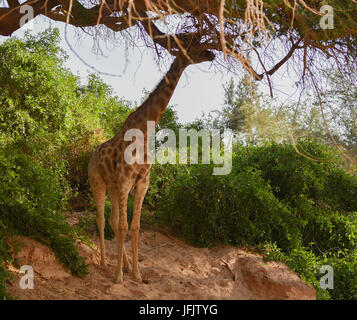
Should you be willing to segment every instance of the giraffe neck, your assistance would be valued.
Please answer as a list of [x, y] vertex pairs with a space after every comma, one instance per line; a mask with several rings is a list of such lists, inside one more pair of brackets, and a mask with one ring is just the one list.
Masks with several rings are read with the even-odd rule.
[[137, 126], [140, 126], [140, 122], [145, 121], [155, 121], [155, 126], [161, 118], [171, 98], [179, 80], [184, 70], [189, 64], [188, 62], [181, 58], [175, 58], [170, 68], [164, 77], [157, 86], [150, 94], [141, 106], [134, 112], [132, 120], [134, 120]]

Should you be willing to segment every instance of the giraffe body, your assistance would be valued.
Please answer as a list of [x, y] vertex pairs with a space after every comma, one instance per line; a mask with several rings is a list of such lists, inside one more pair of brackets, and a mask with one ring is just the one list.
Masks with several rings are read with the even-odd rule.
[[[190, 60], [181, 55], [176, 57], [165, 77], [148, 97], [141, 106], [129, 115], [119, 133], [111, 139], [100, 145], [94, 153], [90, 161], [88, 169], [89, 181], [97, 209], [97, 223], [100, 235], [101, 265], [105, 267], [105, 257], [104, 230], [105, 225], [104, 212], [105, 199], [107, 191], [111, 202], [111, 209], [110, 224], [114, 232], [118, 245], [118, 263], [114, 281], [120, 284], [123, 280], [123, 271], [130, 271], [130, 265], [124, 247], [125, 238], [128, 230], [127, 213], [127, 201], [130, 190], [134, 190], [134, 205], [133, 216], [130, 228], [132, 236], [132, 271], [133, 279], [140, 282], [141, 278], [138, 265], [138, 241], [140, 225], [140, 218], [142, 205], [150, 180], [151, 157], [148, 151], [147, 141], [154, 128], [147, 127], [149, 121], [153, 121], [156, 125], [164, 112], [182, 74], [184, 70], [188, 65], [205, 61], [211, 61], [215, 58], [212, 52], [205, 51], [199, 55], [192, 56]], [[124, 156], [125, 150], [133, 142], [124, 140], [125, 133], [131, 129], [139, 129], [144, 135], [144, 144], [143, 148], [145, 163], [138, 163], [128, 164]]]

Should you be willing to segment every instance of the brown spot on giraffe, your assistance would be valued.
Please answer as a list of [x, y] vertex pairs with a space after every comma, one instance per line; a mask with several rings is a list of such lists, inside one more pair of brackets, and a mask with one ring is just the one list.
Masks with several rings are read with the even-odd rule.
[[132, 165], [125, 164], [123, 167], [124, 171], [126, 171], [129, 175], [130, 172], [134, 170], [134, 167], [133, 169]]
[[138, 177], [138, 172], [137, 171], [133, 171], [131, 174], [131, 178], [132, 180], [136, 180], [137, 175]]
[[109, 173], [112, 173], [113, 172], [112, 167], [112, 161], [108, 158], [110, 157], [106, 157], [105, 160], [105, 164], [107, 169]]
[[113, 159], [113, 168], [115, 172], [117, 168], [117, 164], [119, 162], [115, 159]]

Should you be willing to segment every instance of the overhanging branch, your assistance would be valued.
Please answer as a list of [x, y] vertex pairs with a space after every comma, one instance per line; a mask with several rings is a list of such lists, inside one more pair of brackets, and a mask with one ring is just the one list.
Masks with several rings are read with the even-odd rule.
[[[291, 59], [297, 49], [314, 50], [334, 59], [341, 58], [351, 64], [356, 60], [357, 42], [356, 38], [357, 30], [357, 5], [355, 1], [347, 2], [354, 5], [347, 10], [336, 0], [329, 1], [340, 7], [336, 12], [335, 29], [328, 31], [318, 29], [318, 22], [321, 17], [319, 13], [320, 1], [295, 1], [293, 6], [291, 1], [281, 0], [235, 0], [230, 2], [222, 0], [177, 0], [173, 1], [159, 0], [100, 0], [94, 5], [92, 0], [28, 0], [19, 6], [18, 0], [8, 0], [9, 7], [0, 8], [0, 35], [8, 36], [21, 27], [20, 23], [25, 15], [19, 9], [25, 5], [30, 5], [33, 10], [34, 18], [39, 15], [44, 15], [55, 21], [60, 21], [80, 28], [102, 26], [117, 33], [132, 27], [141, 28], [146, 45], [150, 46], [150, 38], [156, 50], [160, 49], [174, 55], [182, 52], [188, 55], [197, 54], [206, 50], [215, 50], [224, 53], [224, 58], [229, 55], [238, 60], [254, 79], [261, 80], [265, 75], [271, 76]], [[264, 55], [272, 62], [270, 69], [263, 67], [263, 72], [254, 70], [248, 57], [247, 48], [254, 47], [259, 59]], [[291, 43], [293, 44], [282, 59], [274, 50], [269, 48], [269, 41], [282, 43], [286, 46]], [[159, 20], [167, 26], [174, 20], [177, 25], [176, 32], [161, 31], [155, 21]], [[261, 39], [269, 37], [271, 39], [265, 43]], [[306, 63], [302, 57], [301, 64]]]

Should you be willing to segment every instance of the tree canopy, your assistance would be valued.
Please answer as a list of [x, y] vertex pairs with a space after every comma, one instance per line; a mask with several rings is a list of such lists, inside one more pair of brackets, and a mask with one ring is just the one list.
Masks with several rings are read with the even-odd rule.
[[[299, 77], [299, 83], [305, 85], [307, 79], [316, 77], [316, 70], [328, 66], [340, 69], [347, 78], [355, 77], [357, 49], [357, 2], [353, 0], [331, 0], [327, 1], [307, 0], [178, 0], [174, 1], [152, 0], [27, 0], [21, 3], [17, 0], [0, 1], [0, 34], [8, 36], [21, 27], [29, 18], [43, 15], [53, 20], [63, 22], [80, 28], [94, 37], [108, 37], [109, 32], [127, 41], [132, 35], [131, 30], [137, 31], [136, 35], [145, 41], [146, 45], [156, 50], [158, 58], [167, 53], [175, 56], [180, 52], [187, 54], [211, 50], [219, 53], [215, 63], [234, 71], [237, 61], [257, 80], [267, 79], [272, 91], [271, 77], [278, 69], [289, 61], [293, 61], [293, 66]], [[327, 18], [326, 13], [333, 18], [332, 23], [328, 28], [321, 27]], [[324, 5], [329, 5], [329, 12]]]

